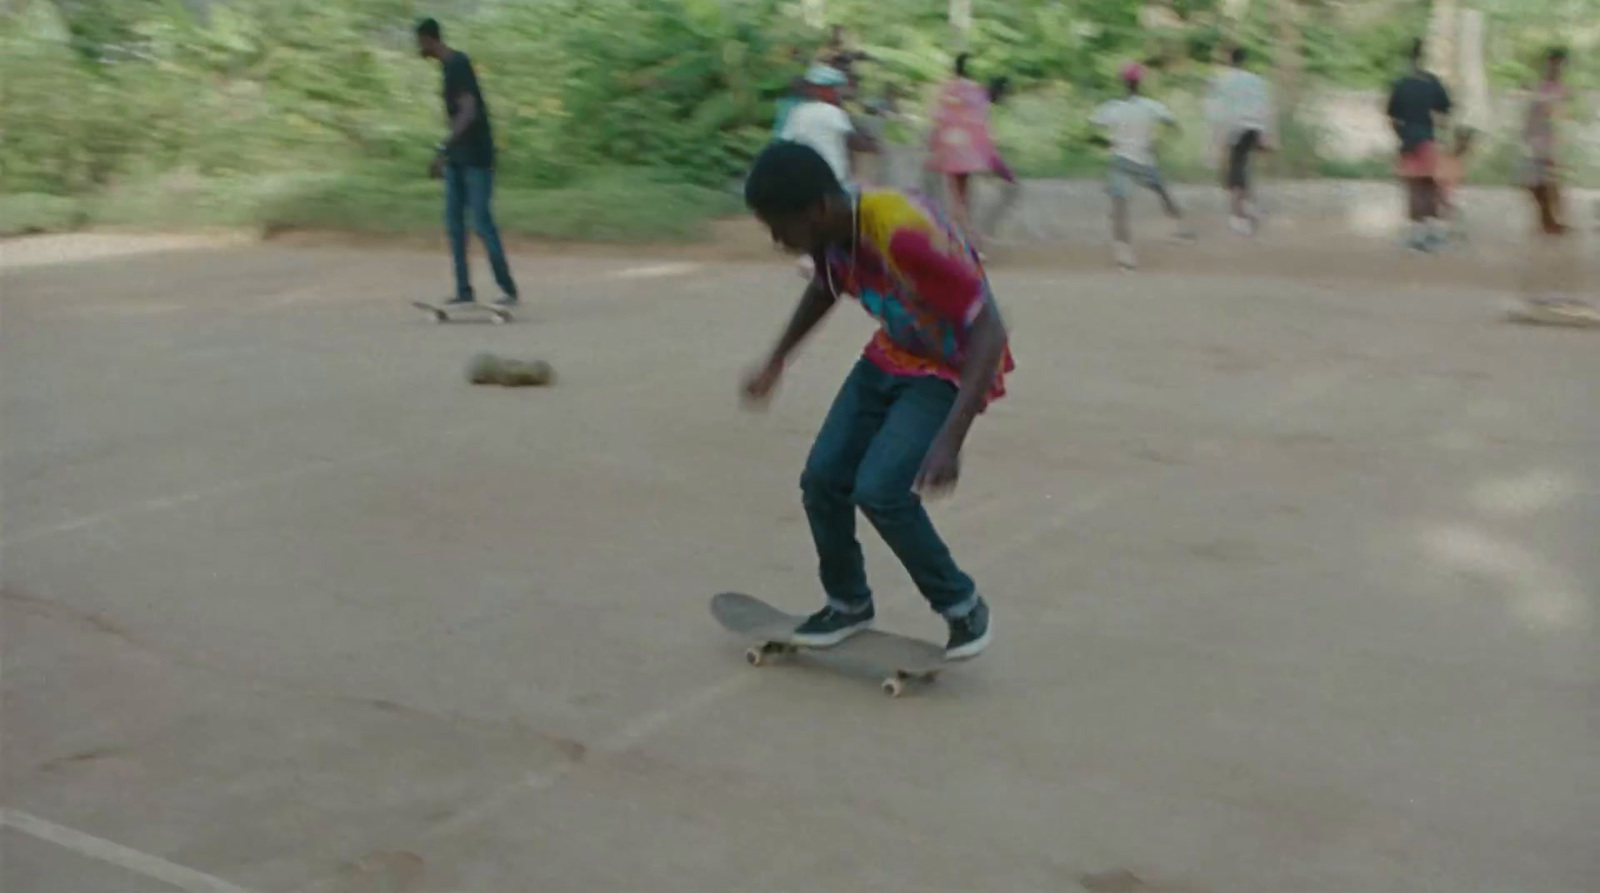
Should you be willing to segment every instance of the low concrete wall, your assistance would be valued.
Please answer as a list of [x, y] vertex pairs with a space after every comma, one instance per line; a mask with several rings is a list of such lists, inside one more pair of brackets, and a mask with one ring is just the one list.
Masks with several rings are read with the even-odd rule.
[[[1394, 238], [1405, 222], [1404, 198], [1397, 185], [1389, 182], [1333, 180], [1283, 181], [1265, 180], [1258, 184], [1258, 203], [1275, 226], [1303, 227], [1315, 231], [1378, 239]], [[1094, 180], [1027, 180], [1020, 201], [1000, 227], [999, 237], [1006, 242], [1036, 243], [1106, 237], [1108, 202], [1102, 183]], [[1459, 197], [1473, 238], [1508, 240], [1524, 238], [1531, 230], [1533, 210], [1526, 192], [1510, 187], [1465, 187]], [[925, 174], [919, 149], [893, 146], [881, 182], [894, 188], [918, 189], [942, 199], [939, 182]], [[1213, 185], [1185, 184], [1172, 186], [1174, 196], [1189, 214], [1221, 217], [1227, 214], [1227, 200], [1221, 189]], [[1600, 238], [1600, 189], [1573, 189], [1566, 198], [1571, 224]], [[1132, 204], [1137, 223], [1160, 218], [1159, 204], [1153, 196], [1139, 195]], [[994, 184], [981, 177], [975, 191], [979, 212], [998, 195]]]

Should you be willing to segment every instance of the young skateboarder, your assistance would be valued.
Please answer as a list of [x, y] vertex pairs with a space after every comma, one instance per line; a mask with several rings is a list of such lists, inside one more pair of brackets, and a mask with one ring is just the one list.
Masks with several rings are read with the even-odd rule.
[[495, 150], [488, 109], [469, 57], [445, 44], [438, 21], [426, 18], [415, 27], [418, 52], [425, 58], [439, 61], [442, 69], [444, 105], [450, 129], [446, 138], [439, 143], [429, 169], [431, 177], [444, 179], [446, 190], [446, 221], [454, 268], [455, 294], [449, 304], [469, 304], [475, 301], [469, 273], [467, 229], [468, 221], [483, 241], [501, 296], [495, 303], [508, 308], [518, 305], [518, 291], [509, 268], [492, 211]]
[[927, 601], [948, 622], [947, 658], [975, 657], [992, 639], [989, 609], [971, 578], [958, 567], [922, 505], [921, 495], [937, 493], [956, 484], [961, 450], [972, 422], [990, 401], [1004, 395], [1004, 374], [1013, 368], [1006, 331], [984, 272], [969, 242], [930, 204], [898, 191], [845, 188], [822, 156], [800, 143], [775, 143], [757, 157], [745, 187], [746, 202], [782, 247], [812, 256], [816, 272], [770, 356], [743, 384], [747, 400], [760, 406], [771, 396], [793, 351], [846, 293], [882, 324], [842, 386], [814, 442], [801, 479], [803, 502], [818, 553], [826, 605], [797, 628], [795, 641], [814, 647], [835, 644], [870, 626], [875, 613], [856, 530], [856, 509], [860, 509], [896, 554]]

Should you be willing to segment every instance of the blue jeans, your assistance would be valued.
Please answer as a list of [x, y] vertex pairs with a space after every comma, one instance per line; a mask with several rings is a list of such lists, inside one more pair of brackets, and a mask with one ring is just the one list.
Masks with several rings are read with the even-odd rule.
[[821, 583], [831, 605], [850, 614], [859, 612], [872, 603], [861, 547], [856, 537], [856, 508], [860, 509], [897, 556], [931, 607], [946, 618], [962, 617], [978, 603], [974, 582], [958, 568], [912, 488], [926, 453], [946, 419], [958, 392], [953, 384], [933, 377], [893, 375], [862, 357], [844, 382], [815, 440], [801, 478], [804, 505], [819, 557]]
[[482, 239], [497, 283], [505, 295], [515, 297], [517, 293], [491, 211], [493, 171], [486, 167], [472, 167], [448, 162], [444, 170], [446, 190], [446, 223], [453, 258], [457, 300], [469, 300], [473, 298], [467, 253], [466, 227], [469, 213], [472, 227]]

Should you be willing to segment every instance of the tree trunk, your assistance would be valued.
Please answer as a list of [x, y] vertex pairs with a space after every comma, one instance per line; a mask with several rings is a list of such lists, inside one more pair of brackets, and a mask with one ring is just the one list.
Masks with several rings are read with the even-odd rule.
[[1484, 15], [1480, 10], [1468, 9], [1461, 12], [1458, 65], [1460, 73], [1464, 123], [1477, 130], [1487, 132], [1493, 128], [1493, 113], [1485, 62], [1485, 38]]
[[1303, 56], [1300, 0], [1275, 0], [1275, 28], [1277, 40], [1275, 74], [1280, 141], [1283, 151], [1278, 154], [1279, 170], [1293, 177], [1303, 177], [1311, 171], [1317, 148], [1307, 132], [1297, 124], [1296, 117], [1301, 98], [1303, 75]]
[[1456, 30], [1458, 19], [1458, 6], [1456, 0], [1433, 0], [1432, 13], [1425, 59], [1427, 67], [1449, 86], [1455, 88], [1459, 82], [1456, 69]]

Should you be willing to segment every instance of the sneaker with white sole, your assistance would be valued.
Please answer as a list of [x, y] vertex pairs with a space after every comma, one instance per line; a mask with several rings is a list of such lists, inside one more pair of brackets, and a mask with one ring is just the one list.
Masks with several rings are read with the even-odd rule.
[[1137, 265], [1135, 254], [1131, 244], [1124, 242], [1115, 242], [1113, 248], [1114, 259], [1120, 268], [1127, 270], [1135, 269]]
[[946, 660], [962, 660], [976, 657], [991, 643], [993, 631], [988, 604], [980, 597], [971, 611], [959, 618], [947, 618], [949, 633], [945, 654]]
[[875, 612], [870, 604], [857, 612], [847, 612], [830, 605], [813, 614], [800, 624], [790, 636], [790, 640], [793, 644], [816, 648], [833, 646], [862, 631], [872, 627]]

